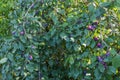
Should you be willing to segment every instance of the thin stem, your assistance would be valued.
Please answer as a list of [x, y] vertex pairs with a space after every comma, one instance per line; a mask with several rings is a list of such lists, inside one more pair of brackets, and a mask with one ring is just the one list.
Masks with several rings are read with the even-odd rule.
[[26, 17], [31, 8], [33, 7], [37, 0], [35, 2], [30, 5], [27, 11], [28, 12], [26, 12], [24, 17]]
[[[34, 5], [37, 1], [37, 0], [35, 2], [30, 5], [26, 13], [25, 12], [25, 16], [22, 17], [25, 18], [30, 10]], [[23, 29], [25, 33], [26, 34], [27, 34], [26, 31], [25, 27], [24, 27], [26, 22], [23, 22]]]

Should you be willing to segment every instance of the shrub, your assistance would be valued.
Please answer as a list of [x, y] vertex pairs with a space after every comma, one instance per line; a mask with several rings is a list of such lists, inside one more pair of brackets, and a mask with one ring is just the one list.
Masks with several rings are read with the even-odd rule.
[[0, 76], [2, 80], [15, 80], [13, 79], [20, 80], [42, 80], [40, 79], [47, 80], [83, 80], [81, 79], [90, 80], [114, 80], [112, 79], [119, 80], [120, 78], [120, 70], [119, 72], [120, 64], [119, 65], [120, 57], [119, 53], [120, 47], [120, 38], [119, 40], [120, 34], [120, 26], [119, 22], [120, 18], [119, 9], [119, 0], [113, 1], [96, 1], [90, 0], [86, 1], [76, 0], [51, 0], [53, 1], [45, 0], [19, 0], [14, 2], [14, 8], [9, 14], [8, 18], [10, 22], [8, 23], [11, 27], [9, 30], [12, 32], [8, 38], [1, 37], [0, 56], [0, 72], [1, 70]]

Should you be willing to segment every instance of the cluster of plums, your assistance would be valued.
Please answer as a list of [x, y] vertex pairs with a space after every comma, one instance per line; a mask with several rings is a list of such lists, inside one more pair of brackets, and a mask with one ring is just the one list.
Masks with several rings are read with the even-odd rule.
[[[95, 30], [98, 24], [98, 22], [93, 22], [92, 24], [88, 26], [88, 30], [93, 31]], [[102, 45], [99, 41], [96, 46], [99, 48], [103, 47], [102, 46]], [[100, 39], [98, 37], [94, 37], [94, 40], [97, 41]]]
[[[21, 30], [20, 35], [24, 35], [25, 33], [26, 32], [22, 31]], [[12, 33], [14, 36], [16, 32], [14, 31]]]
[[[32, 54], [31, 56], [30, 54], [28, 57], [28, 60], [32, 60], [33, 58]], [[22, 31], [18, 34], [23, 35], [26, 33], [23, 31]], [[17, 32], [13, 31], [12, 34], [15, 35], [16, 33]], [[36, 46], [31, 46], [32, 49], [36, 48], [34, 47]]]
[[[110, 52], [108, 50], [104, 56], [98, 56], [97, 59], [100, 63], [104, 65], [104, 66], [106, 69], [107, 65], [104, 61], [104, 59], [110, 55]], [[89, 25], [87, 29], [91, 31], [94, 31], [96, 28], [98, 24], [98, 22], [94, 22], [90, 25]], [[103, 47], [102, 46], [102, 45], [99, 41], [96, 46], [99, 48]], [[98, 37], [94, 37], [94, 40], [97, 41], [100, 39]]]
[[98, 24], [98, 22], [93, 22], [92, 24], [88, 26], [88, 30], [94, 31]]
[[98, 56], [97, 58], [99, 63], [100, 62], [104, 67], [105, 69], [107, 66], [106, 62], [104, 62], [104, 59], [110, 55], [110, 52], [108, 50], [105, 55], [101, 56]]

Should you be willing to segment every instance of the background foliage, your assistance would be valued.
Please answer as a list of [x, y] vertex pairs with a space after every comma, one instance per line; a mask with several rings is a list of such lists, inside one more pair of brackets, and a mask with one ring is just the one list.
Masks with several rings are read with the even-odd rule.
[[61, 80], [115, 80], [119, 80], [120, 78], [120, 38], [120, 0], [0, 0], [0, 37], [1, 35], [0, 42], [1, 42], [0, 49], [0, 79], [3, 80]]

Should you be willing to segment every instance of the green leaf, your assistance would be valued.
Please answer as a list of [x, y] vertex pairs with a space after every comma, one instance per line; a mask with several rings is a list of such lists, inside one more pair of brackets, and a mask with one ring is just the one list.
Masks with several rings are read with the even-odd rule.
[[89, 38], [85, 40], [85, 44], [88, 46], [89, 46], [91, 42], [91, 38]]
[[114, 41], [115, 40], [111, 38], [107, 38], [106, 41], [110, 43], [113, 43]]
[[53, 66], [54, 63], [53, 60], [49, 60], [48, 62], [50, 66]]
[[[113, 80], [113, 77], [110, 75], [106, 74], [105, 76], [107, 77], [104, 79], [101, 80]], [[116, 80], [116, 79], [115, 78], [115, 80]]]
[[32, 39], [32, 35], [30, 34], [25, 35], [30, 39]]
[[105, 69], [103, 65], [101, 63], [100, 65], [99, 63], [98, 68], [100, 71], [100, 72], [104, 72]]
[[66, 34], [62, 32], [60, 35], [61, 38], [65, 40], [67, 39], [67, 35]]
[[96, 9], [95, 13], [96, 17], [100, 16], [101, 14], [100, 9]]
[[53, 28], [49, 30], [51, 31], [50, 35], [51, 33], [51, 37], [55, 34], [56, 30], [57, 29]]
[[15, 43], [12, 45], [14, 48], [13, 54], [18, 48], [19, 50], [19, 47], [17, 43]]
[[24, 51], [24, 46], [20, 41], [19, 43], [19, 49], [23, 51]]
[[74, 45], [74, 50], [76, 51], [80, 51], [81, 50], [81, 46], [79, 45]]
[[116, 49], [111, 49], [110, 52], [112, 55], [116, 55], [118, 53], [114, 50]]
[[10, 61], [14, 61], [13, 58], [13, 54], [11, 53], [10, 52], [7, 56]]
[[110, 61], [109, 58], [105, 58], [104, 61], [105, 62], [109, 62]]
[[96, 44], [95, 41], [92, 41], [91, 46], [90, 44], [91, 48], [94, 48]]
[[62, 16], [65, 12], [65, 10], [63, 9], [58, 9], [58, 13], [62, 14]]
[[51, 17], [55, 25], [58, 23], [58, 19], [57, 15], [53, 12], [51, 12], [49, 16]]
[[87, 52], [82, 52], [84, 53], [80, 56], [84, 57], [87, 57], [89, 53], [90, 52], [85, 51]]
[[68, 25], [68, 23], [64, 22], [64, 23], [60, 25], [63, 27], [69, 26]]
[[113, 73], [115, 74], [116, 73], [116, 69], [112, 66], [109, 66], [109, 70]]
[[20, 36], [20, 40], [24, 43], [26, 43], [26, 40], [24, 36]]
[[120, 0], [115, 0], [115, 6], [120, 7]]
[[88, 6], [88, 10], [91, 12], [94, 12], [95, 8], [93, 4], [91, 4]]
[[69, 57], [69, 62], [70, 64], [74, 64], [74, 60], [72, 56]]
[[109, 7], [111, 3], [112, 2], [105, 2], [101, 4], [100, 5], [100, 6], [105, 7]]
[[3, 58], [0, 60], [0, 64], [2, 64], [6, 62], [7, 62], [8, 59], [7, 58]]
[[72, 69], [71, 69], [69, 73], [68, 73], [70, 77], [74, 77], [76, 80], [77, 78], [81, 72], [82, 71], [77, 70], [79, 69], [74, 68]]
[[95, 80], [100, 80], [102, 75], [100, 73], [98, 69], [95, 69], [94, 74], [96, 78]]
[[90, 20], [92, 21], [96, 20], [96, 15], [94, 13], [91, 17], [90, 15]]
[[120, 55], [116, 55], [112, 60], [112, 66], [114, 66], [116, 68], [120, 67]]
[[34, 70], [34, 67], [30, 65], [26, 65], [26, 69], [31, 72], [35, 71]]

